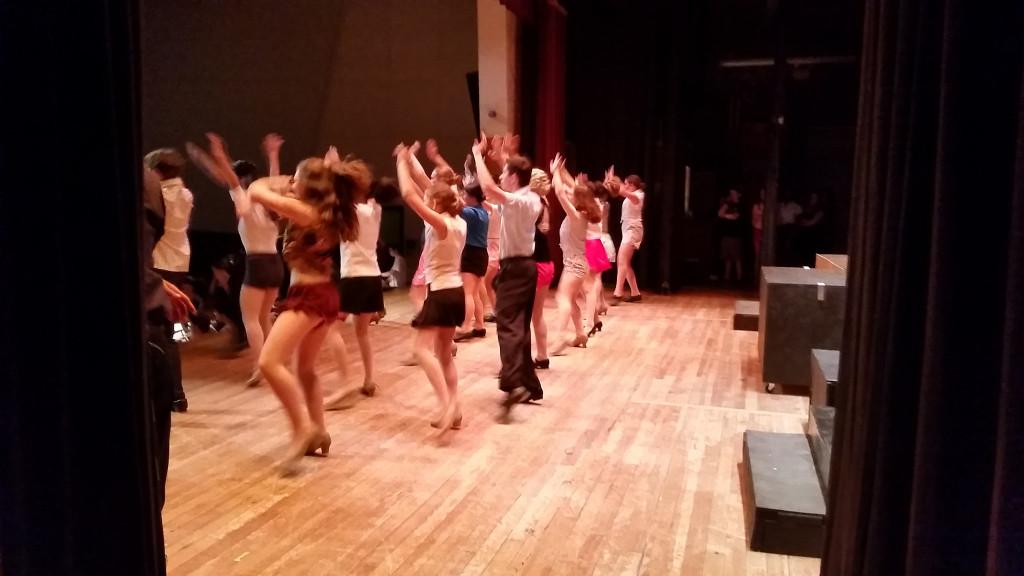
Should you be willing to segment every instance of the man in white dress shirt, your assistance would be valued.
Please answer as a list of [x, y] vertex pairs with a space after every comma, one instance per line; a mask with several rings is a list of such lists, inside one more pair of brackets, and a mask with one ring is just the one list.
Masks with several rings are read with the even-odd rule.
[[481, 186], [488, 200], [498, 205], [502, 220], [499, 245], [499, 271], [495, 280], [496, 296], [495, 312], [501, 361], [500, 389], [507, 394], [503, 407], [502, 419], [507, 422], [514, 404], [542, 399], [543, 392], [532, 357], [530, 328], [537, 281], [537, 269], [534, 257], [534, 230], [542, 208], [540, 198], [528, 189], [532, 166], [527, 158], [515, 154], [508, 157], [500, 177], [500, 187], [494, 180], [485, 163], [483, 152], [484, 145], [478, 142], [472, 146], [476, 169]]

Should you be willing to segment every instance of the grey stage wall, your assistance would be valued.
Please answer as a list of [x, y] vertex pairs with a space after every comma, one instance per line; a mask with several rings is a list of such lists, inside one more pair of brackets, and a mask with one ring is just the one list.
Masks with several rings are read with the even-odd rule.
[[[287, 138], [282, 154], [283, 170], [291, 170], [302, 157], [321, 153], [330, 142], [373, 163], [379, 174], [394, 175], [390, 152], [397, 140], [436, 137], [453, 162], [460, 162], [474, 135], [475, 124], [465, 75], [477, 69], [476, 5], [475, 0], [438, 0], [417, 3], [398, 0], [244, 0], [198, 1], [145, 0], [142, 11], [143, 138], [145, 150], [167, 145], [181, 146], [185, 140], [202, 141], [205, 130], [215, 130], [227, 137], [234, 157], [260, 160], [259, 141], [264, 133], [277, 130]], [[229, 198], [192, 169], [186, 177], [197, 198], [192, 225], [194, 230], [231, 231], [236, 227]], [[418, 237], [421, 227], [415, 218], [405, 218], [408, 238]]]

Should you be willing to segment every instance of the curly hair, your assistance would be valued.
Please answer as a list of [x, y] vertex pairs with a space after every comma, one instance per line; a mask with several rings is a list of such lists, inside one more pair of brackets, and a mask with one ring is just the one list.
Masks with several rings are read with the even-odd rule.
[[319, 213], [321, 222], [331, 236], [344, 241], [350, 241], [358, 238], [358, 223], [352, 193], [360, 187], [368, 193], [371, 178], [368, 168], [360, 161], [347, 160], [335, 165], [329, 164], [320, 158], [308, 158], [299, 164], [297, 175], [304, 185], [301, 200], [315, 207]]

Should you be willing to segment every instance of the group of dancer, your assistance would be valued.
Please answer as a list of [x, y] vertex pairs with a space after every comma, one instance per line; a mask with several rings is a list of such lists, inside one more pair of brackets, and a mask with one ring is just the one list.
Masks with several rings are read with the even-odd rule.
[[[550, 368], [550, 356], [562, 355], [569, 346], [582, 348], [603, 326], [600, 316], [617, 303], [641, 301], [631, 259], [643, 241], [643, 183], [635, 174], [620, 180], [611, 167], [599, 182], [568, 172], [562, 155], [556, 155], [546, 172], [518, 153], [518, 136], [481, 138], [473, 143], [460, 174], [444, 159], [435, 141], [426, 142], [426, 157], [434, 166], [429, 176], [418, 158], [420, 143], [400, 144], [393, 149], [398, 182], [375, 181], [367, 164], [352, 155], [342, 158], [333, 146], [324, 157], [310, 157], [299, 163], [292, 177], [279, 175], [279, 151], [284, 140], [273, 134], [263, 140], [269, 175], [258, 179], [253, 163], [231, 160], [222, 138], [208, 133], [209, 153], [189, 143], [188, 154], [210, 178], [229, 191], [238, 219], [238, 229], [246, 254], [246, 270], [240, 302], [245, 332], [255, 361], [248, 383], [267, 382], [284, 407], [292, 429], [291, 442], [282, 462], [283, 473], [296, 473], [304, 455], [328, 454], [332, 440], [326, 429], [324, 411], [345, 406], [346, 389], [326, 400], [314, 364], [325, 342], [334, 353], [344, 378], [349, 370], [338, 319], [352, 316], [364, 368], [361, 392], [372, 397], [377, 389], [369, 327], [383, 313], [383, 291], [376, 256], [382, 205], [397, 196], [424, 222], [424, 246], [410, 292], [415, 311], [412, 360], [423, 370], [435, 393], [438, 408], [429, 422], [443, 433], [463, 427], [454, 344], [486, 335], [485, 320], [495, 321], [501, 361], [499, 387], [505, 394], [499, 419], [508, 423], [514, 405], [543, 399], [543, 389], [536, 371]], [[551, 195], [566, 214], [558, 233], [563, 265], [557, 293], [557, 316], [551, 326], [544, 321], [544, 303], [555, 272], [547, 236], [552, 218]], [[610, 198], [622, 197], [622, 241], [617, 253], [607, 230]], [[618, 271], [612, 302], [605, 302], [601, 275], [617, 261]], [[290, 271], [290, 285], [274, 320], [270, 314], [286, 268]], [[276, 243], [282, 223], [285, 232], [281, 256]], [[554, 344], [548, 350], [548, 327]]]

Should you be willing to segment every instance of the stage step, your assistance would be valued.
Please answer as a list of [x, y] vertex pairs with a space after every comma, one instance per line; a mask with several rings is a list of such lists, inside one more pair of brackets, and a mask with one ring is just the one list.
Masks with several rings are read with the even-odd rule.
[[735, 302], [733, 322], [733, 330], [758, 332], [760, 309], [760, 301], [739, 300]]
[[836, 350], [811, 349], [811, 406], [835, 406], [835, 396], [839, 370], [840, 358], [840, 352]]
[[814, 462], [824, 494], [828, 494], [829, 477], [835, 413], [835, 408], [826, 406], [817, 406], [811, 405], [807, 428], [807, 432]]
[[801, 556], [820, 557], [823, 545], [825, 514], [825, 503], [806, 436], [802, 434], [783, 434], [747, 430], [744, 434], [744, 464], [750, 483], [753, 511], [750, 545], [751, 550], [772, 553]]

